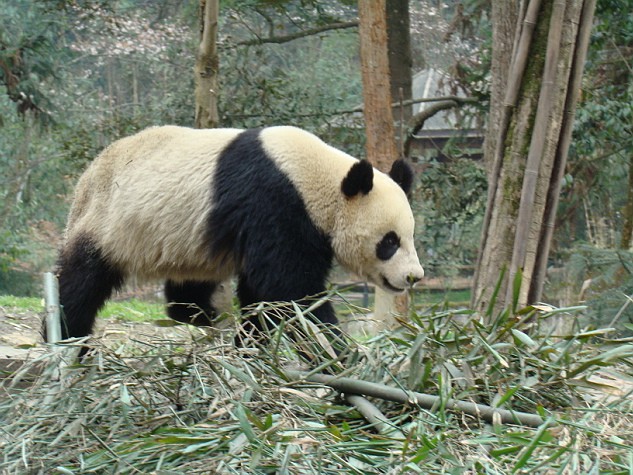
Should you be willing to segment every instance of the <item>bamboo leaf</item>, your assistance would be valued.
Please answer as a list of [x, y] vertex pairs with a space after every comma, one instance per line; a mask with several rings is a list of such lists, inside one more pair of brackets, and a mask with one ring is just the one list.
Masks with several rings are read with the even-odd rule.
[[596, 356], [591, 356], [580, 361], [575, 369], [571, 369], [568, 373], [568, 378], [573, 378], [594, 366], [606, 366], [611, 364], [612, 362], [621, 360], [633, 356], [633, 345], [624, 345], [612, 349]]
[[56, 467], [55, 466], [55, 470], [65, 475], [75, 475], [75, 472], [72, 471], [60, 466]]
[[522, 268], [518, 268], [514, 277], [512, 285], [512, 310], [515, 314], [517, 311], [518, 304], [520, 297], [522, 282], [523, 278], [522, 277]]
[[529, 336], [521, 331], [513, 328], [511, 331], [512, 334], [516, 343], [520, 343], [531, 348], [538, 346], [536, 342]]
[[120, 399], [122, 403], [128, 406], [132, 405], [131, 400], [126, 384], [121, 384], [120, 387]]
[[505, 368], [509, 368], [509, 365], [505, 358], [487, 342], [485, 338], [480, 334], [478, 329], [478, 340], [489, 353]]
[[495, 406], [498, 407], [502, 407], [508, 400], [514, 396], [514, 395], [520, 388], [519, 386], [515, 386], [509, 390], [496, 402]]
[[505, 276], [507, 270], [505, 266], [504, 266], [501, 271], [498, 279], [492, 294], [491, 293], [490, 301], [487, 308], [486, 313], [488, 320], [491, 320], [501, 287], [504, 280]]
[[490, 455], [495, 458], [499, 458], [505, 455], [506, 455], [518, 452], [524, 447], [520, 445], [512, 445], [510, 446], [509, 446], [497, 449], [493, 449], [490, 451]]
[[543, 423], [530, 442], [526, 447], [524, 447], [520, 455], [513, 468], [512, 473], [515, 473], [524, 467], [527, 463], [538, 445], [544, 441], [553, 439], [547, 430], [553, 421], [551, 418]]
[[243, 371], [221, 358], [218, 358], [213, 360], [228, 371], [232, 376], [248, 385], [253, 389], [257, 391], [261, 389], [258, 383], [249, 375]]
[[234, 413], [239, 423], [240, 428], [242, 433], [245, 435], [249, 442], [254, 443], [258, 441], [258, 438], [252, 426], [248, 416], [247, 411], [242, 404], [237, 404]]

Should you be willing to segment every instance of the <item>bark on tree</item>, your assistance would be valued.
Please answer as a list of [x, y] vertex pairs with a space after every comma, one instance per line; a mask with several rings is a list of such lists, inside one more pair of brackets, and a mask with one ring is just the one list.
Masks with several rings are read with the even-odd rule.
[[219, 0], [200, 0], [200, 42], [194, 69], [195, 83], [195, 128], [211, 128], [219, 126], [219, 117], [217, 107], [217, 89], [218, 85], [217, 78], [219, 66], [217, 47], [217, 36], [219, 9]]
[[403, 104], [396, 109], [395, 119], [399, 126], [397, 133], [399, 140], [399, 149], [402, 154], [402, 145], [405, 139], [406, 126], [412, 114], [412, 105], [404, 105], [404, 101], [410, 100], [412, 96], [412, 63], [410, 35], [409, 0], [386, 0], [386, 14], [391, 94], [392, 103]]
[[631, 246], [631, 242], [633, 231], [633, 159], [630, 159], [628, 172], [629, 176], [629, 184], [626, 204], [623, 211], [623, 219], [624, 219], [620, 244], [620, 249], [629, 250]]
[[528, 301], [536, 301], [541, 299], [547, 268], [547, 264], [555, 223], [561, 186], [564, 177], [568, 152], [572, 136], [575, 112], [582, 85], [582, 77], [592, 29], [596, 0], [585, 0], [582, 4], [578, 32], [574, 48], [570, 75], [570, 79], [565, 102], [559, 142], [555, 154], [553, 171], [547, 198], [544, 220], [544, 226], [538, 247], [539, 251], [538, 260], [534, 274], [534, 281], [528, 296]]
[[[393, 162], [399, 155], [395, 139], [395, 131], [391, 105], [391, 96], [389, 67], [386, 12], [386, 0], [358, 0], [359, 17], [360, 55], [364, 102], [364, 115], [366, 131], [366, 150], [367, 158], [375, 167], [384, 172], [388, 172]], [[406, 313], [406, 301], [397, 306], [393, 297], [377, 288], [375, 298], [376, 299], [374, 317], [388, 327], [392, 322], [394, 312]]]
[[364, 117], [367, 137], [366, 146], [367, 158], [375, 167], [384, 172], [388, 172], [393, 161], [399, 157], [395, 141], [393, 118], [391, 106], [390, 81], [387, 42], [386, 9], [386, 0], [359, 0], [359, 15], [360, 53], [364, 103]]
[[[595, 0], [531, 0], [527, 2], [493, 2], [492, 18], [493, 24], [492, 93], [491, 107], [484, 151], [488, 168], [489, 193], [473, 293], [473, 305], [483, 311], [492, 306], [497, 311], [510, 305], [520, 307], [540, 300], [549, 244], [561, 178], [567, 154], [568, 138], [579, 86], [578, 68], [582, 69], [587, 45], [582, 33], [591, 25]], [[514, 287], [516, 276], [521, 276], [518, 292]], [[501, 287], [494, 301], [494, 289], [499, 282]]]

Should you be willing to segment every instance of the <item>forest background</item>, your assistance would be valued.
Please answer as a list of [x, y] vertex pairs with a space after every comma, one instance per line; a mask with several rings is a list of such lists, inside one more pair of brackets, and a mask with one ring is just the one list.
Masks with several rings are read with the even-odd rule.
[[[199, 2], [190, 0], [128, 1], [4, 0], [0, 13], [0, 294], [39, 295], [39, 274], [52, 268], [75, 181], [87, 163], [112, 141], [154, 124], [194, 125], [194, 62], [199, 39]], [[628, 307], [633, 290], [633, 256], [630, 250], [631, 230], [625, 223], [633, 221], [633, 17], [633, 1], [599, 0], [596, 7], [595, 20], [557, 218], [544, 299], [560, 307], [588, 301], [588, 317], [598, 324], [610, 323], [617, 314], [622, 325], [632, 322], [633, 310]], [[365, 134], [360, 106], [363, 102], [356, 2], [276, 1], [221, 1], [219, 28], [219, 114], [222, 127], [248, 127], [286, 123], [306, 128], [353, 155], [363, 158]], [[413, 201], [418, 223], [417, 242], [427, 274], [441, 280], [441, 289], [450, 289], [472, 276], [477, 258], [480, 231], [486, 204], [486, 173], [475, 152], [464, 147], [460, 130], [484, 130], [490, 97], [490, 2], [472, 1], [409, 1], [412, 74], [439, 72], [442, 79], [436, 95], [454, 95], [476, 99], [443, 117], [456, 132], [440, 149], [414, 153], [411, 158], [419, 171]]]

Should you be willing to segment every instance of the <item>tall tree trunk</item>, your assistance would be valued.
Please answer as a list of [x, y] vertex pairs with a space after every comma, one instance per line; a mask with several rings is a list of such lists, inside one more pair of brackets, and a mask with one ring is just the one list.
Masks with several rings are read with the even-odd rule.
[[139, 86], [138, 75], [139, 73], [138, 68], [138, 64], [135, 60], [132, 63], [132, 97], [133, 111], [136, 113], [138, 110], [140, 105], [139, 92]]
[[[577, 86], [575, 68], [587, 48], [577, 30], [581, 21], [592, 21], [594, 0], [530, 0], [523, 11], [518, 6], [519, 2], [493, 2], [493, 44], [492, 81], [493, 93], [485, 149], [489, 180], [489, 196], [482, 234], [482, 241], [473, 292], [473, 304], [482, 311], [493, 303], [496, 311], [511, 304], [521, 306], [540, 300], [544, 272], [551, 238], [552, 213], [555, 209], [560, 183], [560, 174], [564, 167], [567, 151], [565, 143], [570, 129], [562, 125], [574, 110]], [[495, 287], [503, 275], [495, 302], [491, 302]], [[513, 283], [520, 274], [521, 285], [517, 292]]]
[[0, 204], [0, 222], [5, 222], [22, 204], [23, 190], [25, 189], [30, 169], [29, 160], [33, 129], [35, 122], [35, 111], [31, 110], [26, 110], [23, 116], [21, 142], [17, 152], [9, 162], [10, 165], [4, 178], [7, 182], [6, 189], [2, 189], [0, 193]]
[[[571, 142], [576, 107], [581, 89], [582, 77], [592, 29], [596, 0], [584, 0], [580, 16], [580, 22], [573, 53], [569, 84], [564, 109], [559, 142], [555, 154], [553, 171], [547, 198], [544, 220], [544, 226], [542, 230], [538, 247], [539, 251], [538, 259], [528, 300], [534, 302], [541, 299], [547, 270], [547, 264], [555, 223], [561, 186], [564, 177], [569, 147]], [[633, 177], [629, 177], [632, 185], [633, 185]], [[633, 165], [630, 170], [633, 172]]]
[[395, 141], [394, 126], [391, 105], [389, 66], [387, 42], [386, 9], [386, 0], [359, 0], [359, 14], [360, 52], [364, 105], [364, 117], [367, 137], [366, 146], [367, 157], [375, 167], [384, 172], [388, 172], [393, 161], [398, 157], [398, 153]]
[[[388, 52], [392, 103], [410, 100], [412, 96], [412, 63], [410, 35], [409, 0], [386, 0], [386, 13], [388, 44]], [[398, 148], [402, 155], [406, 131], [406, 126], [412, 115], [412, 105], [405, 105], [396, 109], [395, 120], [398, 125], [397, 136], [399, 137]]]
[[[386, 11], [386, 0], [359, 0], [358, 8], [359, 14], [360, 53], [364, 103], [364, 116], [366, 131], [366, 150], [367, 158], [375, 167], [384, 172], [388, 172], [393, 162], [399, 155], [395, 140], [394, 126], [391, 103]], [[393, 312], [406, 310], [406, 302], [397, 309], [395, 300], [392, 296], [377, 288], [376, 292], [375, 317], [384, 326], [389, 326], [393, 321]]]
[[629, 162], [628, 179], [629, 183], [627, 197], [627, 201], [623, 212], [624, 220], [622, 230], [622, 235], [620, 241], [620, 249], [629, 250], [631, 246], [631, 242], [633, 231], [633, 158], [629, 158]]
[[108, 56], [106, 66], [106, 77], [108, 92], [108, 102], [109, 110], [112, 115], [116, 115], [115, 104], [114, 78], [115, 77], [113, 59], [114, 58]]
[[200, 0], [200, 11], [201, 15], [200, 30], [201, 40], [199, 46], [194, 70], [195, 76], [195, 128], [212, 128], [219, 126], [219, 117], [217, 107], [217, 78], [219, 66], [217, 47], [217, 36], [219, 9], [219, 0]]

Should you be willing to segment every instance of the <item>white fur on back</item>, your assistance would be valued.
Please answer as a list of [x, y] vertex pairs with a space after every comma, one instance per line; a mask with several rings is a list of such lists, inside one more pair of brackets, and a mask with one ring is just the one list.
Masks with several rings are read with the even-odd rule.
[[196, 130], [172, 126], [149, 129], [116, 142], [106, 149], [90, 166], [78, 183], [76, 195], [69, 221], [67, 239], [86, 233], [96, 240], [97, 244], [111, 261], [125, 266], [122, 271], [142, 277], [162, 277], [166, 273], [177, 279], [178, 269], [182, 269], [182, 279], [215, 276], [218, 280], [225, 279], [232, 270], [224, 266], [222, 275], [218, 275], [219, 267], [209, 265], [210, 250], [203, 243], [201, 237], [205, 235], [212, 183], [217, 157], [231, 140], [242, 131], [235, 129]]

